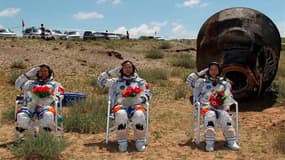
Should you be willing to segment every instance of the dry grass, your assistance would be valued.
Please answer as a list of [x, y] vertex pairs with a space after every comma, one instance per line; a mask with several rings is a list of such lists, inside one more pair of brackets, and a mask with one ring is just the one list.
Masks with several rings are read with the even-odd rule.
[[[10, 119], [13, 107], [8, 109], [7, 106], [12, 106], [17, 93], [12, 85], [17, 75], [13, 76], [13, 72], [23, 73], [23, 69], [11, 68], [11, 62], [15, 61], [15, 57], [21, 56], [25, 61], [26, 69], [30, 68], [41, 63], [46, 63], [52, 66], [56, 74], [56, 80], [62, 83], [67, 91], [79, 91], [87, 94], [87, 101], [64, 109], [65, 121], [65, 127], [69, 132], [65, 132], [65, 138], [70, 144], [61, 154], [60, 158], [65, 159], [94, 159], [95, 156], [99, 159], [254, 159], [276, 159], [275, 157], [282, 157], [282, 152], [274, 153], [272, 147], [275, 145], [268, 142], [274, 139], [272, 132], [268, 132], [268, 127], [275, 121], [284, 119], [284, 108], [274, 107], [268, 109], [276, 110], [281, 109], [273, 113], [266, 110], [254, 111], [249, 112], [243, 111], [240, 112], [240, 138], [241, 150], [237, 152], [230, 151], [224, 146], [222, 133], [218, 135], [217, 150], [212, 153], [204, 153], [204, 143], [198, 146], [191, 143], [190, 139], [191, 115], [192, 109], [188, 99], [190, 91], [185, 84], [184, 80], [191, 72], [195, 70], [195, 57], [189, 54], [179, 55], [173, 52], [165, 52], [164, 58], [161, 59], [151, 60], [144, 58], [146, 52], [154, 48], [159, 48], [162, 41], [148, 40], [108, 41], [91, 41], [87, 42], [75, 41], [50, 41], [32, 40], [28, 39], [24, 40], [15, 40], [0, 40], [0, 49], [4, 50], [0, 55], [0, 61], [1, 65], [0, 74], [5, 76], [0, 76], [0, 117], [6, 119]], [[121, 53], [124, 58], [133, 61], [137, 66], [139, 75], [151, 83], [151, 88], [153, 92], [153, 98], [151, 102], [150, 119], [150, 143], [145, 153], [136, 153], [133, 141], [130, 141], [128, 153], [118, 153], [115, 138], [112, 138], [109, 145], [104, 144], [104, 133], [106, 104], [107, 100], [106, 90], [99, 88], [96, 82], [97, 76], [107, 68], [110, 69], [119, 65], [123, 61], [112, 56], [105, 55], [106, 47], [108, 50], [113, 49]], [[2, 121], [0, 128], [0, 140], [2, 144], [13, 140], [13, 124]], [[282, 83], [285, 77], [284, 73], [285, 63], [284, 54], [284, 50], [281, 54], [279, 69], [275, 82], [279, 84], [279, 95], [282, 95]], [[194, 46], [196, 42], [187, 40], [170, 41], [173, 50]], [[2, 159], [13, 159], [14, 157], [11, 151], [4, 147], [0, 147], [0, 154]], [[284, 101], [285, 97], [279, 97], [278, 103]], [[5, 47], [11, 45], [12, 42], [15, 47]], [[131, 134], [130, 139], [133, 138]]]

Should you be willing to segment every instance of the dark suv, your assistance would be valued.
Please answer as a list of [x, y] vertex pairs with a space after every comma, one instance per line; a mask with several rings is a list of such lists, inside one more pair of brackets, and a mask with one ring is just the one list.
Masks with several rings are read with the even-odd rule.
[[94, 35], [94, 31], [85, 31], [83, 35], [83, 40], [95, 40], [96, 39]]

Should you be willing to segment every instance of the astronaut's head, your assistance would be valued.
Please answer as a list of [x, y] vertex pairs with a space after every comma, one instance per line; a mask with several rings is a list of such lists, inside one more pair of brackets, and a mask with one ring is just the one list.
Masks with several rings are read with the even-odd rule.
[[129, 77], [133, 76], [136, 71], [136, 68], [132, 62], [128, 60], [124, 61], [121, 65], [122, 65], [122, 69], [120, 70], [121, 76], [124, 76]]
[[208, 69], [207, 74], [209, 77], [216, 78], [219, 76], [220, 76], [221, 72], [221, 68], [219, 63], [215, 62], [211, 62], [208, 66]]
[[47, 65], [45, 64], [43, 64], [39, 66], [40, 68], [40, 69], [37, 74], [38, 75], [36, 75], [39, 80], [47, 80], [51, 78], [53, 74], [53, 70]]

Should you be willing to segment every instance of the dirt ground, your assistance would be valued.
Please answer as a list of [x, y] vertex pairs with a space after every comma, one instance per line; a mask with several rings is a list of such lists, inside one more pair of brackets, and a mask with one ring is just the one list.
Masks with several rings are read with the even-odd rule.
[[[183, 78], [170, 77], [165, 87], [154, 84], [150, 84], [154, 94], [151, 102], [150, 119], [150, 141], [145, 152], [141, 153], [136, 152], [134, 141], [132, 141], [132, 132], [130, 132], [130, 138], [128, 152], [120, 154], [117, 150], [117, 144], [113, 137], [107, 146], [104, 142], [104, 132], [93, 134], [65, 133], [64, 137], [70, 144], [60, 155], [60, 159], [139, 159], [231, 159], [240, 159], [238, 160], [257, 159], [285, 159], [285, 155], [275, 150], [274, 145], [275, 138], [279, 132], [285, 132], [285, 105], [278, 103], [271, 94], [257, 99], [240, 102], [239, 122], [240, 124], [240, 137], [239, 142], [241, 149], [238, 151], [232, 151], [224, 146], [224, 139], [220, 130], [218, 130], [217, 141], [215, 145], [215, 152], [204, 152], [204, 141], [198, 145], [192, 142], [190, 138], [191, 134], [191, 121], [192, 107], [188, 98], [191, 94], [190, 89], [186, 91], [186, 97], [176, 100], [174, 98], [173, 93], [177, 86], [184, 85]], [[106, 69], [110, 69], [119, 65], [123, 61], [108, 51], [118, 51], [125, 60], [128, 59], [134, 62], [138, 68], [159, 68], [171, 71], [176, 68], [172, 66], [170, 62], [175, 52], [165, 52], [166, 56], [162, 59], [156, 60], [148, 59], [144, 58], [144, 53], [148, 50], [158, 45], [158, 42], [152, 41], [137, 41], [109, 42], [53, 41], [31, 40], [0, 40], [0, 113], [2, 113], [10, 107], [14, 107], [14, 98], [19, 93], [9, 82], [12, 73], [22, 73], [27, 71], [33, 66], [43, 63], [49, 64], [53, 68], [56, 75], [56, 79], [63, 84], [67, 91], [73, 91], [75, 90], [91, 94], [93, 92], [90, 87], [84, 86], [81, 88], [73, 84], [79, 81], [82, 82], [89, 78], [95, 78], [98, 74]], [[15, 157], [6, 146], [14, 139], [14, 127], [13, 122], [0, 124], [0, 159], [15, 159]], [[171, 42], [174, 48], [187, 48], [194, 45], [195, 43], [178, 42]], [[16, 61], [22, 61], [25, 65], [25, 69], [15, 69], [10, 66]]]

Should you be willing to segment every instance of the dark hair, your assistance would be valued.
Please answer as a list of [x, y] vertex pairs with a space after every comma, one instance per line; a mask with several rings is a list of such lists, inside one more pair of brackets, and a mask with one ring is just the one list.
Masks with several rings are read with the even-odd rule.
[[[47, 79], [50, 79], [52, 75], [53, 77], [54, 73], [52, 69], [50, 68], [51, 67], [45, 64], [42, 64], [38, 66], [41, 68], [43, 68], [44, 67], [48, 69], [48, 71], [49, 75], [48, 75]], [[37, 79], [38, 79], [42, 78], [39, 76], [39, 71], [36, 75]]]
[[[131, 74], [132, 74], [133, 76], [136, 71], [136, 67], [135, 66], [131, 61], [127, 60], [121, 63], [122, 67], [126, 64], [129, 63], [132, 65], [133, 71]], [[124, 75], [123, 71], [123, 67], [120, 71], [122, 77]]]
[[214, 65], [217, 66], [217, 67], [219, 71], [218, 75], [216, 76], [220, 76], [222, 71], [221, 65], [217, 62], [212, 62], [208, 64], [208, 67], [207, 76], [211, 77], [210, 72], [209, 74], [210, 68], [210, 67]]

